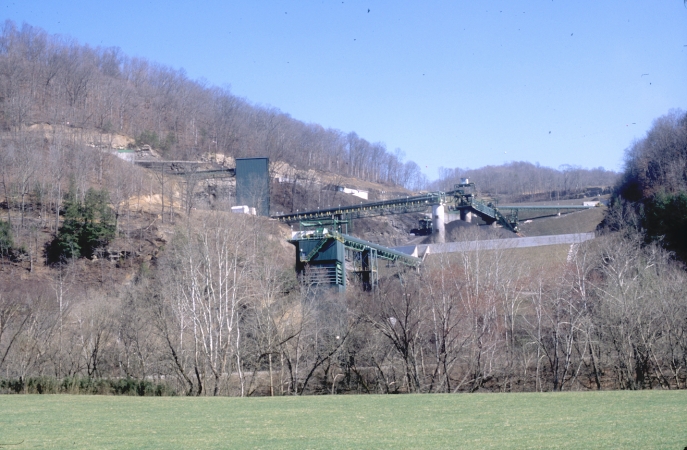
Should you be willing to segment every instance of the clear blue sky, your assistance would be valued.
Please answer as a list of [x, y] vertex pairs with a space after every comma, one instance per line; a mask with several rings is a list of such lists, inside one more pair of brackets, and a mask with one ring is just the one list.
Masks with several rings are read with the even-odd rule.
[[687, 9], [682, 0], [489, 0], [483, 1], [299, 0], [189, 1], [129, 0], [0, 0], [4, 18], [75, 38], [80, 44], [120, 47], [124, 53], [185, 70], [192, 80], [204, 79], [209, 85], [230, 86], [232, 93], [257, 104], [274, 106], [300, 120], [355, 133], [371, 142], [384, 142], [390, 151], [399, 148], [420, 165], [430, 180], [437, 177], [439, 166], [471, 168], [522, 160], [556, 168], [565, 164], [621, 170], [624, 150], [650, 128], [653, 120], [674, 108], [687, 109]]

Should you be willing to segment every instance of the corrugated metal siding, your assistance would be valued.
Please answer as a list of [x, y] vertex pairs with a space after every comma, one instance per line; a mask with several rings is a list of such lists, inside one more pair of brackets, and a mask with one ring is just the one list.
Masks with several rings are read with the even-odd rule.
[[[301, 254], [307, 254], [317, 246], [319, 242], [318, 240], [304, 240], [296, 241], [296, 270], [299, 275], [307, 275], [308, 279], [304, 280], [308, 283], [338, 285], [339, 290], [343, 291], [346, 285], [345, 272], [345, 252], [343, 243], [334, 239], [329, 239], [326, 243], [308, 263], [301, 262], [300, 257]], [[311, 271], [306, 271], [307, 266]]]
[[258, 214], [264, 216], [269, 216], [270, 202], [269, 158], [240, 158], [236, 160], [236, 189], [237, 205], [246, 205], [256, 208]]

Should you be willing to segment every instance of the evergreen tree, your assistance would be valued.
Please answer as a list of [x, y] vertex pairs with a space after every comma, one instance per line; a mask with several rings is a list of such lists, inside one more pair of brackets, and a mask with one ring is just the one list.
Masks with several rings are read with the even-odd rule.
[[0, 221], [0, 256], [8, 256], [12, 250], [14, 245], [11, 230], [9, 223], [4, 221]]
[[75, 189], [71, 186], [64, 203], [64, 221], [49, 249], [49, 259], [53, 262], [59, 262], [63, 260], [82, 257], [91, 258], [98, 247], [106, 246], [115, 235], [115, 222], [114, 215], [108, 205], [108, 191], [89, 188], [82, 203], [76, 198]]

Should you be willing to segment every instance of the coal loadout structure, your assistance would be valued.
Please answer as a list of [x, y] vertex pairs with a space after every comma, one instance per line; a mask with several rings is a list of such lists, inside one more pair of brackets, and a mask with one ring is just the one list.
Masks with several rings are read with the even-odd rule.
[[[364, 290], [371, 290], [377, 285], [379, 260], [412, 268], [418, 267], [423, 260], [417, 257], [419, 247], [407, 246], [394, 249], [364, 240], [347, 234], [347, 226], [352, 220], [383, 215], [431, 212], [431, 216], [420, 219], [418, 227], [409, 231], [416, 236], [432, 236], [434, 242], [445, 243], [445, 224], [455, 220], [470, 222], [476, 217], [488, 225], [501, 226], [517, 234], [519, 229], [518, 212], [537, 210], [550, 214], [589, 208], [591, 206], [565, 205], [527, 206], [513, 205], [497, 205], [492, 202], [478, 199], [474, 193], [475, 184], [466, 179], [448, 192], [439, 191], [387, 200], [286, 214], [272, 215], [271, 218], [289, 224], [299, 223], [300, 231], [293, 231], [289, 242], [296, 247], [296, 270], [300, 278], [310, 285], [330, 286], [342, 291], [346, 288], [348, 271], [359, 280]], [[236, 158], [236, 168], [220, 167], [207, 168], [207, 162], [190, 161], [136, 160], [136, 164], [168, 175], [201, 179], [236, 177], [236, 211], [253, 211], [256, 215], [269, 216], [270, 196], [269, 158]]]
[[393, 249], [359, 239], [344, 233], [348, 223], [354, 219], [394, 214], [416, 213], [427, 212], [431, 207], [431, 218], [420, 219], [419, 227], [410, 231], [417, 235], [434, 235], [436, 242], [443, 243], [445, 239], [445, 224], [456, 219], [471, 223], [474, 217], [478, 217], [488, 225], [501, 226], [517, 234], [519, 229], [519, 212], [525, 210], [559, 214], [576, 210], [588, 209], [593, 206], [571, 205], [549, 205], [537, 206], [499, 205], [478, 199], [474, 194], [474, 183], [465, 180], [447, 192], [434, 192], [401, 198], [286, 214], [275, 215], [271, 218], [290, 224], [299, 223], [301, 230], [293, 232], [290, 241], [296, 248], [296, 270], [308, 283], [332, 285], [343, 291], [346, 286], [346, 260], [352, 261], [353, 272], [360, 278], [364, 289], [373, 289], [377, 281], [377, 260], [381, 259], [414, 267], [420, 266], [421, 259], [397, 249]]

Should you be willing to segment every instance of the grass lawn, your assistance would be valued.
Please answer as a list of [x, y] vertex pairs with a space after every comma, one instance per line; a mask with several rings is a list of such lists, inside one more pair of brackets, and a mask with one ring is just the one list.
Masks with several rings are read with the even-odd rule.
[[137, 397], [8, 395], [0, 396], [0, 448], [14, 449], [35, 448], [198, 448], [566, 448], [594, 449], [601, 448], [662, 448], [683, 449], [687, 444], [687, 391], [652, 391], [624, 392], [616, 392], [366, 396], [283, 397], [277, 398], [141, 398]]

